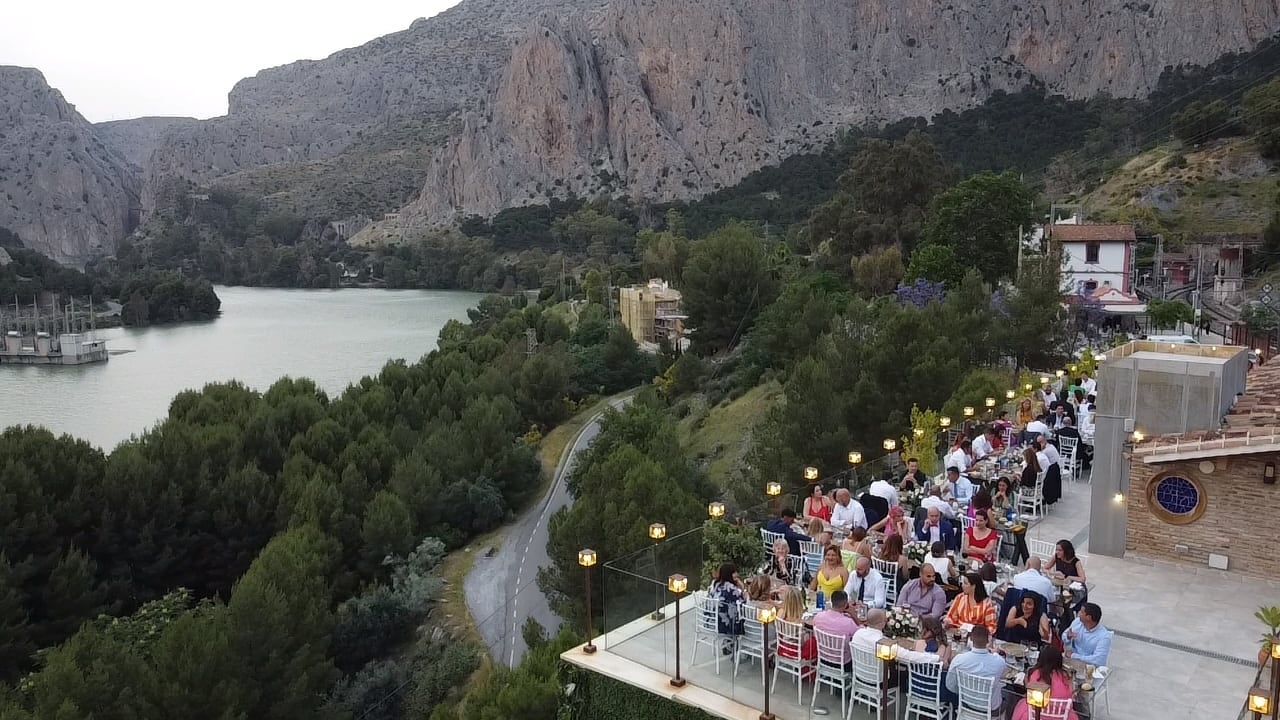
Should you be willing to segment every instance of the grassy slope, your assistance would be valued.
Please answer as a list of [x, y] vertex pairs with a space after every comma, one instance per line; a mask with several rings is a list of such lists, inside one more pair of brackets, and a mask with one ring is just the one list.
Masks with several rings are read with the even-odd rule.
[[[1164, 229], [1173, 234], [1260, 232], [1267, 223], [1275, 203], [1278, 175], [1276, 169], [1259, 156], [1251, 140], [1244, 138], [1228, 138], [1186, 150], [1175, 143], [1160, 146], [1135, 156], [1083, 200], [1093, 219], [1118, 221], [1139, 218], [1150, 209]], [[1185, 157], [1186, 167], [1176, 167], [1178, 156]]]
[[698, 459], [707, 461], [707, 476], [719, 486], [723, 487], [733, 467], [744, 455], [750, 445], [751, 430], [770, 408], [782, 400], [782, 387], [776, 382], [769, 382], [753, 388], [735, 400], [707, 410], [700, 397], [692, 400], [693, 410], [679, 422], [678, 429], [682, 442], [688, 451]]

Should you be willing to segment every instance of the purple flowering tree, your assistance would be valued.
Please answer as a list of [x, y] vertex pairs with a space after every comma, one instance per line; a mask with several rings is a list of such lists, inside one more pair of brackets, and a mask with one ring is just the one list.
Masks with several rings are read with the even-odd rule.
[[918, 278], [910, 284], [900, 282], [895, 290], [895, 297], [902, 306], [912, 306], [922, 309], [932, 302], [941, 302], [945, 295], [945, 282], [932, 282], [923, 278]]

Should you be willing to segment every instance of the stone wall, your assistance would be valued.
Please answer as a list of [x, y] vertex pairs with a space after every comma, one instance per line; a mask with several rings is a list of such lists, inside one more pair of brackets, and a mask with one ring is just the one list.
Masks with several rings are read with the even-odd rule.
[[[1271, 579], [1280, 578], [1280, 555], [1275, 546], [1274, 516], [1280, 503], [1280, 484], [1265, 485], [1262, 480], [1264, 465], [1268, 462], [1280, 462], [1280, 455], [1253, 455], [1207, 459], [1213, 464], [1212, 472], [1203, 472], [1201, 459], [1148, 465], [1136, 457], [1132, 462], [1127, 500], [1128, 514], [1127, 551], [1136, 555], [1205, 567], [1210, 553], [1228, 555], [1230, 571]], [[1148, 485], [1170, 474], [1181, 476], [1195, 483], [1203, 493], [1203, 513], [1187, 524], [1174, 524], [1160, 517], [1148, 498]], [[1187, 552], [1179, 553], [1174, 548], [1179, 544], [1187, 546]]]

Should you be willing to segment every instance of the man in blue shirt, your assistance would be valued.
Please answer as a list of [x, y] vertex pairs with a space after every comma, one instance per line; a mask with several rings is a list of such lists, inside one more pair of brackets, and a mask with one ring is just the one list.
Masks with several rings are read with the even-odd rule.
[[782, 535], [788, 542], [790, 553], [795, 556], [801, 556], [799, 541], [811, 541], [810, 537], [797, 531], [792, 527], [797, 518], [794, 510], [785, 507], [778, 518], [771, 519], [765, 526], [765, 530]]
[[959, 675], [963, 674], [993, 679], [991, 694], [987, 708], [974, 707], [973, 710], [998, 710], [1002, 704], [1002, 677], [1006, 667], [1004, 659], [997, 654], [990, 652], [988, 648], [990, 636], [986, 626], [976, 625], [969, 634], [970, 651], [957, 655], [952, 661], [946, 676], [946, 687], [953, 694], [959, 694]]
[[1065, 656], [1095, 666], [1103, 666], [1107, 664], [1113, 633], [1100, 623], [1102, 612], [1097, 604], [1089, 602], [1084, 604], [1080, 609], [1076, 619], [1062, 636]]

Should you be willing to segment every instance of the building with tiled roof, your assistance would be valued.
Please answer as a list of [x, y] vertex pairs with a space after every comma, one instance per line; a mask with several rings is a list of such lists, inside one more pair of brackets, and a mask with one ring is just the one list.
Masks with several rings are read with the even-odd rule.
[[1133, 224], [1051, 224], [1044, 227], [1046, 239], [1061, 249], [1064, 258], [1063, 277], [1067, 294], [1079, 295], [1091, 293], [1107, 284], [1125, 293], [1130, 293], [1136, 236]]

